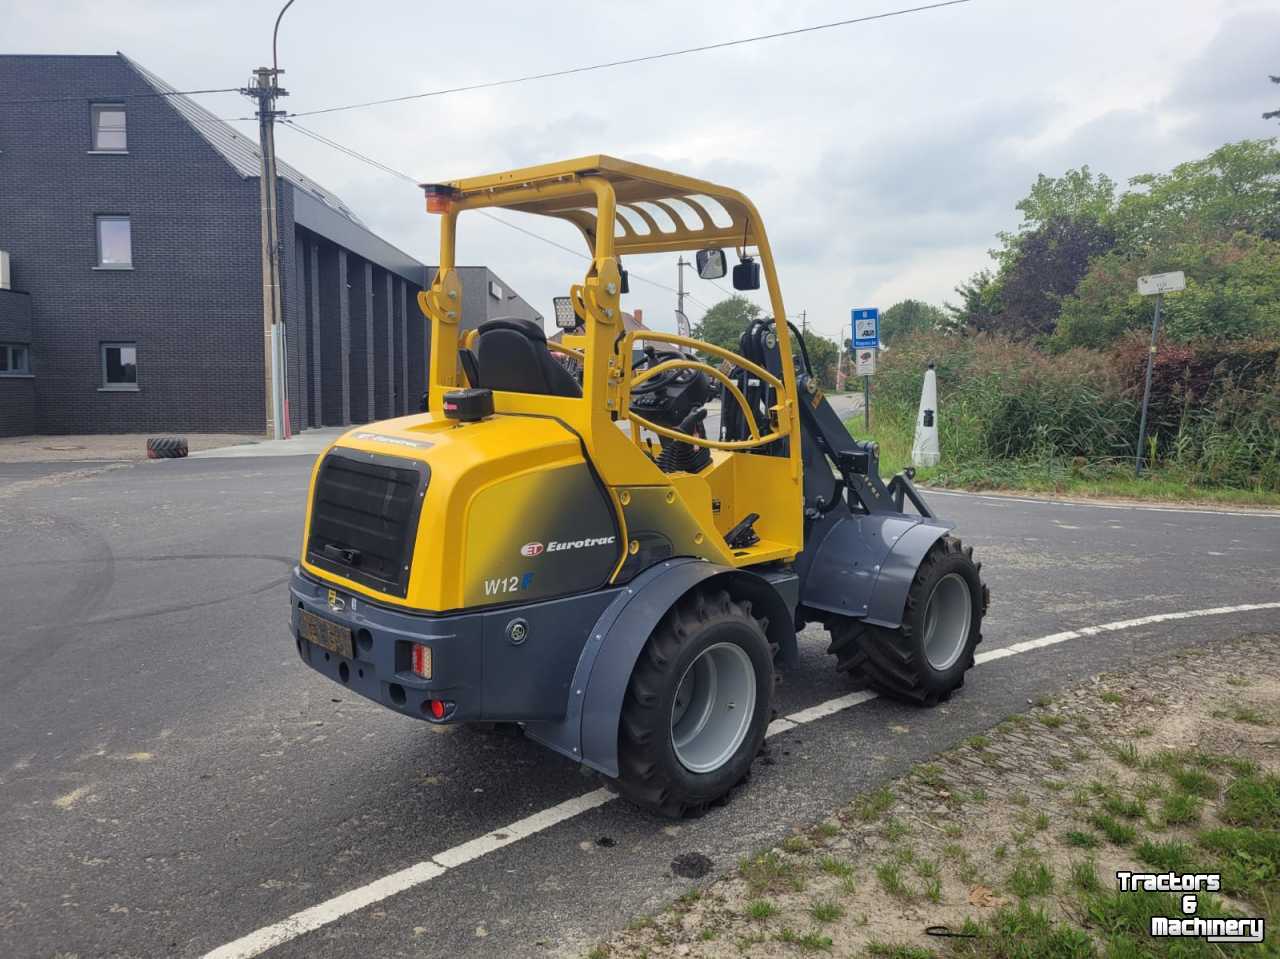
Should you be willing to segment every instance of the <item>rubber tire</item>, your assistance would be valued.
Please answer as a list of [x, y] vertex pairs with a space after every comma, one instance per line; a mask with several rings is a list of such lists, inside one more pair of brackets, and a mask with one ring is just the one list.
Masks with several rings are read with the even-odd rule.
[[[832, 639], [828, 651], [837, 657], [837, 667], [884, 695], [914, 704], [931, 707], [945, 701], [964, 684], [965, 672], [974, 665], [974, 650], [981, 641], [981, 625], [989, 604], [989, 591], [980, 576], [981, 564], [972, 560], [972, 547], [964, 547], [959, 539], [948, 535], [939, 539], [926, 555], [917, 572], [906, 598], [902, 625], [895, 630], [876, 626], [842, 616], [826, 624]], [[937, 581], [951, 573], [959, 573], [969, 585], [972, 602], [970, 632], [961, 654], [947, 670], [939, 671], [930, 664], [925, 654], [923, 640], [923, 619], [927, 602]]]
[[188, 443], [186, 437], [174, 437], [154, 437], [147, 440], [146, 446], [148, 458], [182, 458], [188, 456]]
[[[643, 808], [670, 818], [701, 815], [711, 805], [722, 802], [749, 775], [750, 767], [762, 745], [772, 713], [773, 653], [765, 631], [767, 622], [752, 617], [750, 601], [736, 600], [724, 589], [708, 593], [700, 590], [682, 598], [664, 617], [641, 652], [629, 681], [619, 725], [619, 777], [611, 783], [621, 795]], [[744, 740], [731, 757], [718, 770], [701, 774], [689, 772], [676, 757], [671, 739], [670, 719], [677, 688], [690, 664], [708, 646], [722, 642], [733, 642], [746, 652], [756, 672], [756, 697], [752, 720]]]

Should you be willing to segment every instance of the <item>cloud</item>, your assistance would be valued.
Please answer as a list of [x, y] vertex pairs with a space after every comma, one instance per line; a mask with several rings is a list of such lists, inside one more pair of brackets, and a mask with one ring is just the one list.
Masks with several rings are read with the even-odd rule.
[[[986, 0], [943, 10], [609, 70], [303, 119], [320, 132], [424, 181], [446, 179], [602, 151], [725, 183], [749, 194], [762, 212], [776, 253], [789, 311], [807, 310], [811, 324], [834, 335], [852, 306], [881, 305], [906, 295], [939, 303], [985, 260], [996, 231], [1017, 226], [1016, 204], [1038, 173], [1057, 174], [1084, 163], [1119, 180], [1203, 155], [1222, 142], [1276, 132], [1257, 115], [1280, 104], [1265, 74], [1280, 71], [1274, 52], [1280, 14], [1265, 0], [1087, 0], [1061, 4]], [[895, 6], [830, 0], [765, 0], [731, 9], [663, 0], [512, 5], [504, 0], [481, 0], [429, 10], [407, 0], [353, 6], [339, 0], [307, 0], [292, 7], [282, 25], [280, 51], [292, 111], [518, 76], [811, 24]], [[237, 86], [267, 57], [275, 9], [252, 0], [124, 0], [108, 5], [76, 0], [61, 5], [20, 5], [5, 34], [13, 52], [125, 53], [179, 87]], [[340, 194], [374, 230], [426, 262], [437, 259], [437, 226], [414, 187], [295, 134], [281, 133], [281, 151], [290, 162]], [[460, 235], [460, 258], [489, 265], [543, 312], [584, 270], [584, 261], [476, 216]], [[654, 317], [669, 317], [675, 294], [638, 282], [627, 302]], [[675, 255], [631, 260], [627, 266], [669, 287], [676, 281]], [[576, 250], [582, 241], [568, 225], [503, 214]], [[235, 94], [202, 98], [225, 116], [247, 114], [248, 102]], [[694, 296], [709, 304], [725, 294], [685, 273]]]

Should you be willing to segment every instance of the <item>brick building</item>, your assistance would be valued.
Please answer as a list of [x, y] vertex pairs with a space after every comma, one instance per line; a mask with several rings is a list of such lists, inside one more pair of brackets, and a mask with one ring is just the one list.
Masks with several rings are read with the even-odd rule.
[[[120, 53], [112, 56], [0, 56], [0, 252], [0, 333], [0, 434], [201, 431], [264, 432], [266, 421], [258, 149], [251, 140]], [[356, 423], [414, 411], [424, 386], [429, 329], [415, 299], [434, 271], [370, 231], [337, 196], [281, 161], [279, 191], [283, 314], [286, 323], [290, 417], [294, 429]], [[464, 329], [493, 316], [541, 317], [486, 267], [462, 267]]]

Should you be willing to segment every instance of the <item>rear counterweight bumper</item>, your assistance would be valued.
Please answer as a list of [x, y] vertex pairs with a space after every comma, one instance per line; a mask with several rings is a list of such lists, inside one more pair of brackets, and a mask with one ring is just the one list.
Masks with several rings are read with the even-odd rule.
[[[290, 582], [291, 630], [300, 659], [308, 666], [358, 694], [405, 715], [430, 721], [553, 721], [564, 718], [572, 677], [593, 624], [619, 591], [612, 589], [512, 607], [453, 614], [411, 613], [371, 602], [358, 595], [336, 590], [331, 601], [331, 587], [295, 568]], [[353, 656], [349, 658], [309, 642], [299, 630], [302, 610], [352, 631]], [[431, 678], [412, 672], [414, 643], [431, 649]], [[451, 704], [443, 719], [435, 720], [429, 708], [433, 699]]]

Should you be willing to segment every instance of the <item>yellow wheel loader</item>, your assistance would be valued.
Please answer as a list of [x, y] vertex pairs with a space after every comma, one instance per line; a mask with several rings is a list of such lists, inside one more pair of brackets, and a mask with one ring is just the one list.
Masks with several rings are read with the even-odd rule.
[[[827, 402], [787, 316], [764, 224], [751, 201], [733, 189], [605, 156], [593, 156], [424, 187], [428, 211], [441, 216], [440, 268], [419, 301], [431, 330], [426, 412], [352, 429], [329, 448], [314, 468], [301, 559], [291, 579], [291, 624], [301, 660], [341, 685], [398, 712], [433, 723], [512, 722], [549, 749], [599, 772], [636, 804], [670, 817], [696, 812], [723, 798], [746, 777], [771, 721], [775, 673], [797, 660], [797, 632], [810, 622], [826, 627], [839, 668], [883, 693], [926, 706], [950, 697], [972, 665], [989, 596], [971, 554], [933, 514], [905, 474], [881, 480], [875, 443], [854, 440]], [[555, 303], [562, 342], [549, 342], [541, 326], [521, 319], [492, 319], [460, 336], [462, 289], [454, 243], [463, 214], [490, 207], [567, 220], [580, 230], [592, 259], [584, 278]], [[671, 333], [624, 329], [621, 298], [628, 288], [623, 256], [694, 252], [700, 276], [715, 280], [728, 272], [725, 250], [736, 251], [735, 288], [758, 289], [763, 275], [775, 321], [755, 320], [742, 333], [736, 352]], [[719, 429], [707, 429], [707, 406], [720, 396]]]

